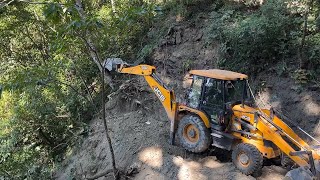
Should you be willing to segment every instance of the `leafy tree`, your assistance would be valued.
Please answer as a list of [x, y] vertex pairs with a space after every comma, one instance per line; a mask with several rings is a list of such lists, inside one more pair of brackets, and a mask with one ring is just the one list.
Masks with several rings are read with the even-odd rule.
[[118, 56], [132, 58], [142, 45], [137, 41], [143, 36], [155, 17], [155, 4], [143, 2], [139, 6], [129, 1], [117, 1], [117, 13], [113, 13], [110, 1], [83, 1], [83, 13], [76, 3], [68, 0], [50, 1], [39, 0], [38, 2], [30, 1], [11, 1], [0, 8], [0, 82], [4, 92], [0, 102], [1, 106], [0, 137], [1, 144], [0, 149], [0, 178], [19, 179], [49, 178], [53, 161], [59, 161], [65, 150], [76, 142], [77, 136], [86, 134], [86, 124], [92, 117], [95, 105], [99, 102], [100, 83], [99, 72], [102, 68], [100, 64], [105, 56]]
[[239, 71], [255, 74], [266, 69], [272, 64], [283, 61], [290, 55], [295, 54], [292, 50], [296, 44], [295, 40], [297, 37], [296, 35], [299, 30], [299, 26], [302, 21], [298, 18], [294, 18], [290, 13], [283, 1], [275, 1], [271, 0], [263, 4], [258, 10], [251, 13], [231, 9], [227, 10], [222, 9], [220, 12], [212, 14], [213, 18], [217, 19], [208, 31], [214, 35], [212, 38], [218, 40], [222, 43], [221, 50], [222, 54], [222, 58], [219, 62], [220, 66], [224, 66]]

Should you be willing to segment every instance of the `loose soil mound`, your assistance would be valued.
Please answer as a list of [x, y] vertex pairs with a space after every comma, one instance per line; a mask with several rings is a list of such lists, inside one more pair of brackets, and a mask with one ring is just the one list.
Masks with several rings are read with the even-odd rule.
[[[114, 109], [107, 111], [108, 115], [108, 122], [115, 152], [117, 166], [128, 171], [138, 172], [129, 178], [140, 180], [145, 179], [186, 179], [190, 180], [205, 179], [254, 179], [253, 177], [244, 175], [237, 170], [230, 161], [230, 153], [221, 153], [221, 151], [212, 151], [202, 154], [196, 154], [190, 153], [177, 146], [173, 146], [169, 144], [169, 123], [162, 107], [154, 95], [150, 93], [146, 93], [139, 101], [148, 101], [145, 105], [148, 109], [140, 106], [136, 107], [132, 110], [126, 109], [129, 107], [124, 105], [123, 99], [114, 99], [118, 102]], [[90, 125], [90, 132], [87, 138], [83, 142], [79, 149], [64, 161], [60, 170], [56, 172], [55, 178], [60, 180], [71, 179], [84, 179], [104, 170], [111, 169], [110, 158], [102, 121], [98, 118], [92, 121]], [[286, 171], [282, 168], [273, 165], [264, 167], [264, 171], [262, 175], [259, 179], [282, 179]], [[112, 176], [106, 176], [99, 179], [112, 179]]]

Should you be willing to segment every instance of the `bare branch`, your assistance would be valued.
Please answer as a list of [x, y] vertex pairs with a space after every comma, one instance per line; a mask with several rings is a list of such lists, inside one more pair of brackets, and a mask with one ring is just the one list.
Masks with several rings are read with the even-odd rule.
[[[45, 4], [52, 4], [52, 2], [37, 2], [25, 0], [18, 0], [18, 2], [21, 2], [31, 4], [43, 5], [43, 4], [47, 5]], [[56, 3], [55, 1], [55, 4], [64, 5], [66, 4], [60, 3]]]
[[7, 6], [13, 2], [15, 0], [12, 0], [10, 1], [6, 3], [5, 4], [5, 0], [4, 2], [0, 2], [0, 8], [3, 8]]
[[[105, 133], [106, 133], [107, 142], [110, 150], [111, 158], [112, 170], [109, 172], [113, 172], [114, 178], [118, 180], [118, 174], [115, 162], [115, 157], [113, 148], [110, 135], [108, 131], [105, 108], [105, 83], [106, 77], [107, 77], [109, 81], [108, 83], [110, 87], [113, 87], [112, 82], [111, 76], [108, 74], [104, 74], [107, 73], [105, 72], [110, 73], [104, 69], [102, 65], [100, 60], [99, 55], [93, 42], [90, 37], [90, 33], [87, 29], [84, 34], [88, 37], [82, 37], [88, 48], [92, 59], [97, 65], [99, 68], [101, 72], [102, 88], [101, 92], [102, 100], [102, 115]], [[76, 0], [76, 8], [82, 20], [86, 19], [85, 13], [83, 8], [82, 5], [82, 1], [80, 0]]]
[[115, 15], [116, 13], [115, 0], [110, 0], [111, 2], [112, 10]]
[[[112, 89], [114, 88], [111, 76], [109, 72], [110, 71], [104, 70], [106, 69], [102, 67], [101, 60], [97, 51], [97, 49], [92, 40], [90, 37], [90, 33], [87, 29], [84, 36], [80, 35], [79, 37], [84, 41], [89, 51], [89, 53], [92, 59], [96, 64], [101, 72], [104, 71], [104, 80]], [[75, 6], [82, 20], [86, 19], [86, 17], [85, 13], [83, 9], [81, 0], [76, 0], [76, 4]]]

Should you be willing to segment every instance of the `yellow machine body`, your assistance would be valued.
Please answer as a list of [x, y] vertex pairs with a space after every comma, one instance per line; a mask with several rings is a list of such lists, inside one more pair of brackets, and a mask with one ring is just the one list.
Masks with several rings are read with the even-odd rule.
[[[232, 115], [229, 121], [227, 130], [223, 133], [228, 133], [233, 136], [236, 140], [233, 146], [235, 146], [239, 143], [246, 143], [254, 145], [264, 157], [269, 159], [278, 157], [283, 153], [290, 157], [297, 165], [304, 167], [310, 167], [310, 158], [306, 154], [294, 155], [294, 152], [307, 151], [312, 152], [312, 156], [314, 160], [319, 160], [320, 157], [316, 149], [303, 140], [285, 123], [270, 110], [254, 108], [243, 104], [239, 104], [232, 107]], [[179, 114], [190, 113], [198, 116], [203, 122], [208, 129], [211, 126], [210, 121], [206, 114], [200, 110], [192, 108], [182, 104], [177, 103], [174, 92], [168, 89], [165, 85], [155, 74], [155, 67], [148, 65], [129, 66], [126, 64], [117, 64], [116, 71], [120, 73], [131, 74], [143, 76], [162, 104], [171, 123], [171, 133], [172, 144], [174, 141], [174, 134], [176, 127], [180, 119]], [[211, 70], [193, 70], [189, 72], [190, 74], [224, 80], [248, 79], [247, 75], [229, 71], [213, 69]], [[244, 132], [242, 130], [243, 124], [249, 127], [250, 131]], [[288, 143], [288, 138], [292, 142]]]
[[[256, 128], [249, 132], [254, 136], [247, 135], [243, 136], [242, 134], [234, 132], [232, 134], [240, 139], [244, 142], [255, 145], [259, 150], [263, 156], [269, 159], [279, 156], [281, 152], [285, 153], [287, 155], [299, 165], [302, 166], [308, 166], [309, 162], [307, 156], [293, 156], [289, 153], [297, 151], [283, 138], [288, 136], [295, 140], [291, 142], [293, 142], [296, 146], [300, 148], [299, 150], [313, 151], [313, 157], [316, 161], [320, 159], [319, 154], [309, 145], [303, 140], [286, 124], [278, 117], [274, 115], [271, 115], [271, 111], [266, 109], [262, 109], [263, 113], [267, 115], [274, 124], [274, 125], [270, 123], [265, 119], [259, 115], [260, 110], [247, 106], [241, 107], [241, 105], [235, 105], [233, 108], [233, 115], [231, 124], [232, 126], [232, 130], [240, 130], [239, 119], [247, 122]], [[265, 141], [269, 141], [276, 145], [275, 147], [271, 147], [265, 146]], [[279, 128], [275, 128], [276, 125]], [[279, 131], [280, 128], [283, 131]]]

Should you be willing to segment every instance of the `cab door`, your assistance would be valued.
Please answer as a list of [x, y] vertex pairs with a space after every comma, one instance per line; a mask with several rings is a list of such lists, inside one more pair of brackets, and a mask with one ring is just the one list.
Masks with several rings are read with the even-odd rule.
[[201, 107], [199, 109], [205, 112], [213, 124], [214, 125], [219, 125], [219, 114], [221, 114], [223, 110], [223, 106], [224, 102], [223, 97], [223, 81], [215, 79], [209, 78], [205, 78], [203, 83], [202, 90], [202, 95], [201, 102], [199, 107]]

